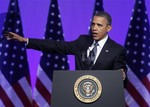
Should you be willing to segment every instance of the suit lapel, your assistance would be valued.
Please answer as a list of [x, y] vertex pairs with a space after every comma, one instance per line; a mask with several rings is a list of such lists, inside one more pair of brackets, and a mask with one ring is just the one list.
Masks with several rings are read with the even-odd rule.
[[[111, 39], [109, 37], [101, 51], [101, 53], [100, 53], [96, 62], [95, 65], [98, 63], [101, 63], [107, 56], [108, 58], [108, 56], [110, 53], [112, 43], [111, 45]], [[97, 61], [98, 61], [98, 62], [97, 63]]]

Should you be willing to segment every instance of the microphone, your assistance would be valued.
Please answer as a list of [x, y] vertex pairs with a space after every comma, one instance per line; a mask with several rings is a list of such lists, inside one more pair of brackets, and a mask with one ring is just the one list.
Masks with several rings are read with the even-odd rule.
[[89, 69], [88, 65], [89, 65], [87, 56], [87, 52], [85, 51], [84, 50], [81, 54], [81, 60], [84, 64], [87, 71]]
[[87, 60], [87, 55], [85, 51], [84, 50], [81, 54], [81, 56], [82, 60], [81, 58], [82, 62], [88, 61]]

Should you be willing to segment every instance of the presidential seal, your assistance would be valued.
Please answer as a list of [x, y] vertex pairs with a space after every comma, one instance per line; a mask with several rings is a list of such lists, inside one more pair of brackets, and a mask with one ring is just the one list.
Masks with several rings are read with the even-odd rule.
[[78, 78], [74, 85], [74, 93], [78, 100], [80, 100], [82, 102], [87, 103], [91, 103], [97, 100], [100, 96], [102, 92], [102, 86], [100, 82], [95, 76], [89, 75], [83, 75], [85, 76], [80, 76], [82, 77]]

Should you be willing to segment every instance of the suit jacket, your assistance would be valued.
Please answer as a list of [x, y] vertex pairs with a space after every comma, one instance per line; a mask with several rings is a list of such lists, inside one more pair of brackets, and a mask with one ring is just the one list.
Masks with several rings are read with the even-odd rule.
[[[87, 49], [92, 45], [93, 41], [92, 37], [88, 35], [80, 35], [79, 38], [73, 41], [68, 42], [64, 41], [58, 41], [52, 40], [46, 39], [48, 40], [38, 39], [34, 39], [30, 38], [28, 43], [27, 48], [31, 48], [37, 50], [44, 51], [42, 52], [57, 53], [69, 55], [74, 55], [75, 57], [76, 70], [84, 70], [88, 68], [88, 65], [84, 62], [87, 60], [83, 61], [83, 56], [82, 54], [87, 52]], [[122, 46], [118, 44], [114, 41], [112, 39], [108, 38], [108, 39], [104, 45], [103, 49], [102, 49], [100, 54], [97, 59], [96, 63], [93, 65], [92, 69], [95, 70], [111, 70], [124, 69], [126, 72], [126, 59], [125, 48]]]

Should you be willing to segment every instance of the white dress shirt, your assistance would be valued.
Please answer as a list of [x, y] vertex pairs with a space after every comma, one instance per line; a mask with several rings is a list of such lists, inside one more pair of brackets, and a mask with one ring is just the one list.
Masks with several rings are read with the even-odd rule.
[[[98, 44], [97, 49], [97, 51], [96, 56], [94, 61], [94, 65], [102, 49], [108, 38], [108, 34], [106, 37], [101, 40], [98, 41], [99, 46]], [[87, 57], [89, 57], [89, 54], [90, 52], [90, 50], [91, 52], [94, 47], [94, 45], [96, 41], [93, 41], [93, 44], [88, 48], [87, 53]]]

